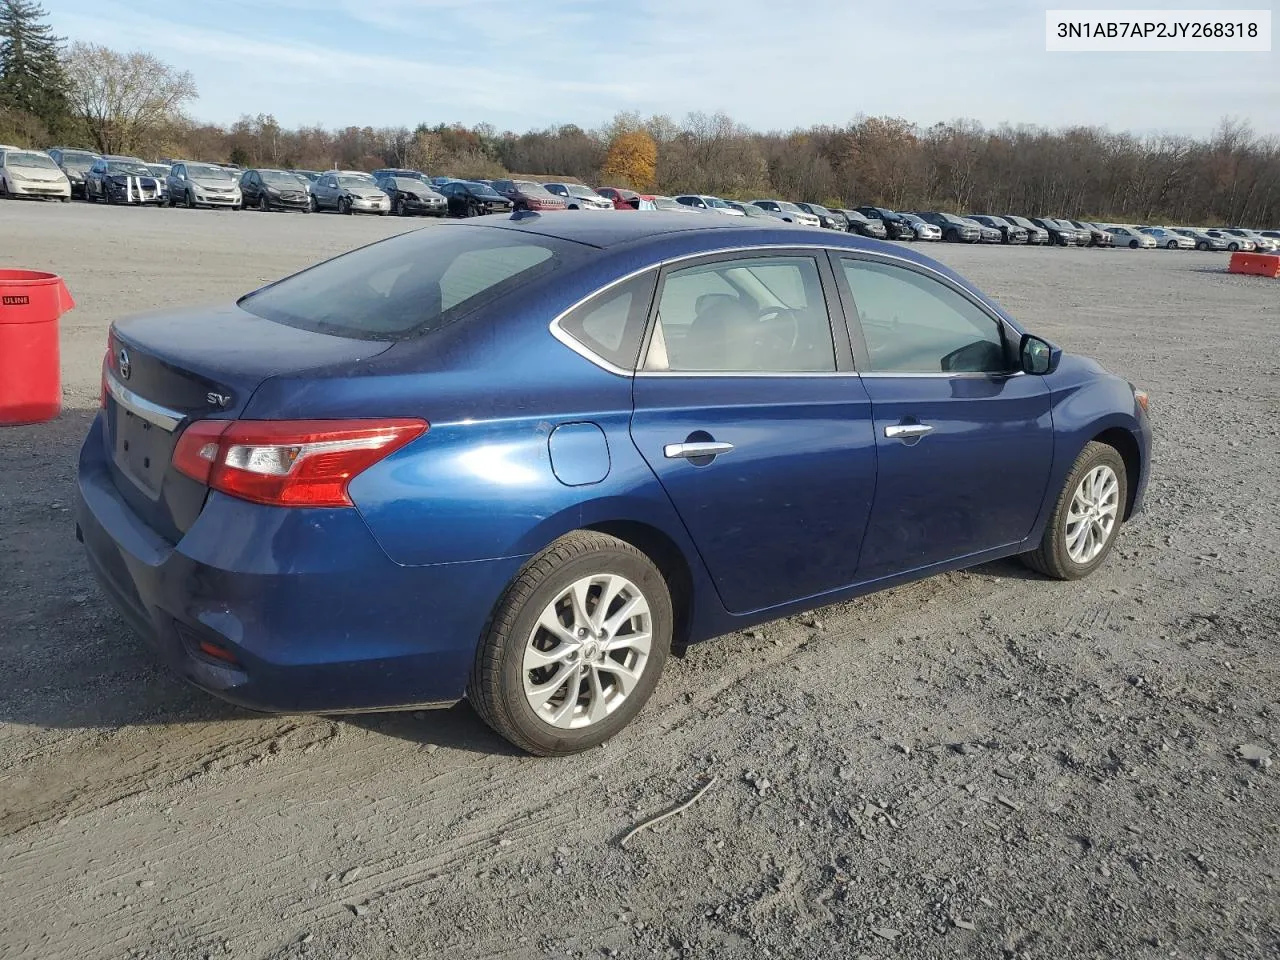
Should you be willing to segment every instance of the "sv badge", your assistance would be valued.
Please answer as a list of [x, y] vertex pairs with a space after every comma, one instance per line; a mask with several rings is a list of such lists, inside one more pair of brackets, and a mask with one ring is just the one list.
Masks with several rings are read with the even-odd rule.
[[206, 394], [206, 401], [211, 405], [218, 407], [225, 407], [230, 403], [231, 399], [230, 395], [226, 395], [215, 392], [210, 392]]

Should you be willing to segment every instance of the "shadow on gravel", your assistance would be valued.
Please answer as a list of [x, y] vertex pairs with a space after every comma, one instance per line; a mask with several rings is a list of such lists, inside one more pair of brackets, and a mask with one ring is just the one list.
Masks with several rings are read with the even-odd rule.
[[491, 730], [478, 716], [467, 703], [463, 702], [447, 709], [407, 712], [347, 715], [332, 719], [381, 735], [394, 737], [426, 748], [443, 747], [484, 754], [515, 756], [525, 755]]
[[1047, 578], [1026, 567], [1023, 563], [1015, 558], [1006, 558], [977, 566], [969, 569], [968, 573], [979, 574], [1004, 579], [1009, 579], [1045, 582]]

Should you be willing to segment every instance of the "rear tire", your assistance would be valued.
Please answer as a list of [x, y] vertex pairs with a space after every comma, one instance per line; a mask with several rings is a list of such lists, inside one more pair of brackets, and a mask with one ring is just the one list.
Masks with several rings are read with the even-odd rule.
[[1020, 557], [1027, 566], [1049, 577], [1061, 580], [1079, 579], [1093, 572], [1109, 555], [1123, 521], [1127, 500], [1127, 475], [1124, 460], [1115, 448], [1099, 442], [1090, 442], [1080, 453], [1064, 485], [1038, 548]]
[[565, 755], [596, 747], [615, 735], [638, 714], [657, 685], [669, 653], [673, 622], [672, 604], [665, 580], [649, 558], [628, 543], [594, 531], [575, 531], [553, 542], [524, 567], [501, 597], [478, 649], [466, 696], [490, 728], [521, 749], [537, 755]]

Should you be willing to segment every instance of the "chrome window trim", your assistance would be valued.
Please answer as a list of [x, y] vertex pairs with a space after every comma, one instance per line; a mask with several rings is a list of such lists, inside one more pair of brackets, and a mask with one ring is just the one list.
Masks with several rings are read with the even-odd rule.
[[[976, 377], [1007, 376], [1011, 374], [925, 373], [904, 374], [849, 371], [798, 372], [647, 371], [640, 369], [626, 370], [603, 358], [575, 339], [561, 327], [561, 321], [584, 303], [614, 287], [652, 270], [659, 270], [685, 261], [737, 253], [752, 253], [758, 251], [795, 251], [799, 253], [825, 251], [901, 263], [929, 273], [963, 296], [971, 300], [974, 295], [939, 270], [912, 259], [885, 252], [818, 243], [790, 243], [726, 247], [683, 254], [642, 267], [615, 279], [594, 290], [559, 313], [549, 324], [549, 331], [555, 339], [602, 370], [621, 377], [725, 377], [748, 378], [803, 377]], [[1005, 320], [981, 304], [976, 304], [995, 321], [1003, 325]]]
[[185, 417], [183, 413], [142, 398], [124, 385], [108, 370], [105, 374], [105, 383], [108, 392], [120, 406], [137, 416], [169, 432], [173, 431]]

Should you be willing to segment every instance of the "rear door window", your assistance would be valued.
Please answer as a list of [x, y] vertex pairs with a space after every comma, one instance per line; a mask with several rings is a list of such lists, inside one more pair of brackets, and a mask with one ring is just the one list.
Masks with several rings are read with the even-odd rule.
[[458, 224], [401, 235], [351, 252], [245, 296], [238, 302], [242, 309], [268, 320], [319, 332], [364, 339], [399, 339], [429, 332], [582, 256], [582, 246], [550, 237]]

